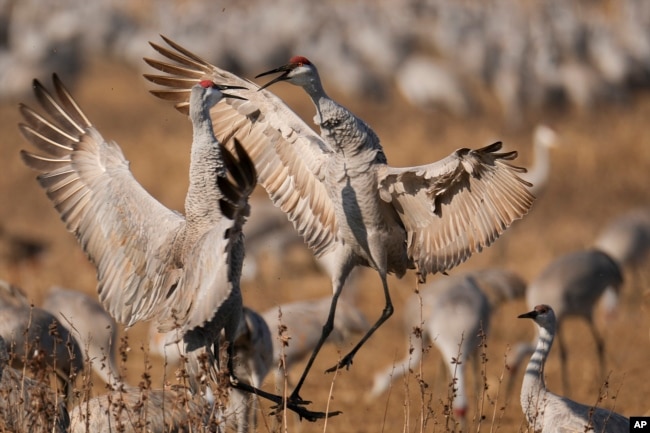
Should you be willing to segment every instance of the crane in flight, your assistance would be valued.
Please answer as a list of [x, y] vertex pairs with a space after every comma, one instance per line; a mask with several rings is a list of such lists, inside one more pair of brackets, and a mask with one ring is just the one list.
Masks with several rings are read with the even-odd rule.
[[303, 57], [295, 57], [286, 65], [263, 74], [282, 72], [280, 76], [263, 87], [282, 80], [301, 86], [309, 93], [317, 109], [315, 121], [321, 128], [321, 136], [299, 118], [283, 101], [265, 89], [216, 66], [163, 36], [167, 47], [151, 42], [152, 47], [170, 61], [144, 58], [148, 64], [166, 75], [144, 74], [147, 79], [165, 88], [152, 90], [153, 95], [175, 102], [178, 111], [187, 112], [189, 92], [193, 82], [200, 79], [209, 79], [222, 85], [247, 87], [233, 92], [246, 100], [228, 100], [210, 109], [215, 136], [226, 144], [229, 137], [237, 137], [255, 163], [259, 182], [266, 190], [273, 202], [282, 209], [317, 256], [334, 255], [336, 264], [331, 275], [333, 294], [330, 311], [319, 342], [289, 400], [300, 401], [299, 391], [320, 348], [333, 328], [336, 305], [348, 274], [357, 266], [368, 266], [379, 272], [386, 304], [380, 317], [348, 354], [328, 371], [350, 365], [355, 354], [369, 337], [392, 315], [393, 309], [386, 277], [390, 272], [401, 278], [408, 269], [416, 269], [422, 282], [428, 273], [445, 272], [491, 244], [512, 222], [526, 214], [532, 205], [533, 197], [529, 190], [530, 185], [518, 176], [524, 170], [509, 164], [516, 156], [516, 152], [499, 153], [501, 142], [476, 150], [461, 148], [440, 161], [415, 167], [396, 168], [389, 166], [378, 138], [368, 125], [326, 95], [314, 65]]

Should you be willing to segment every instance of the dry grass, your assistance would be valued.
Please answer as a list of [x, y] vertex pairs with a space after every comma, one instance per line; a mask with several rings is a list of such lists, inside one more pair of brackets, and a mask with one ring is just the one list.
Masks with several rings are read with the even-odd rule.
[[[626, 106], [602, 107], [589, 115], [560, 111], [544, 113], [542, 118], [560, 133], [563, 143], [553, 156], [553, 180], [531, 214], [518, 224], [497, 244], [459, 267], [458, 271], [497, 265], [517, 270], [529, 280], [557, 254], [589, 246], [599, 229], [611, 218], [628, 209], [650, 203], [650, 135], [646, 132], [650, 111], [650, 97], [641, 94]], [[402, 354], [408, 343], [401, 332], [400, 307], [416, 286], [413, 274], [401, 280], [389, 279], [397, 312], [358, 354], [351, 369], [331, 376], [320, 373], [340, 356], [333, 347], [325, 347], [302, 391], [314, 410], [343, 410], [343, 414], [323, 422], [301, 423], [300, 432], [455, 431], [457, 423], [447, 416], [449, 403], [447, 387], [437, 381], [440, 356], [432, 351], [424, 358], [421, 371], [393, 384], [392, 390], [371, 403], [361, 397], [371, 387], [373, 374]], [[104, 135], [120, 143], [138, 180], [156, 197], [172, 209], [182, 210], [186, 190], [191, 132], [189, 122], [167, 104], [147, 94], [146, 85], [136, 71], [97, 62], [72, 92]], [[15, 104], [0, 104], [2, 141], [0, 222], [11, 232], [47, 241], [51, 251], [39, 264], [16, 268], [0, 263], [0, 277], [21, 285], [38, 305], [45, 290], [53, 283], [95, 294], [95, 273], [72, 236], [68, 234], [29, 170], [19, 161], [18, 150], [27, 146], [17, 132], [18, 113]], [[647, 414], [650, 389], [646, 362], [650, 353], [647, 287], [650, 275], [646, 268], [627, 280], [618, 316], [608, 324], [599, 319], [606, 343], [609, 395], [601, 400], [604, 378], [599, 378], [594, 346], [583, 323], [569, 320], [566, 325], [573, 399], [611, 408], [615, 400], [616, 410], [628, 416]], [[415, 165], [442, 158], [456, 148], [466, 146], [477, 147], [499, 138], [508, 148], [520, 150], [520, 165], [530, 163], [530, 128], [514, 131], [503, 128], [497, 113], [486, 113], [480, 117], [458, 120], [439, 113], [418, 113], [397, 99], [391, 104], [367, 106], [363, 101], [341, 100], [376, 128], [392, 165]], [[510, 345], [533, 337], [533, 327], [517, 322], [516, 315], [528, 310], [522, 300], [505, 306], [496, 313], [482, 356], [481, 391], [479, 397], [471, 394], [467, 431], [515, 431], [526, 430], [517, 395], [506, 401], [502, 384], [509, 372], [504, 369], [504, 355]], [[322, 296], [330, 290], [328, 278], [320, 274], [299, 272], [289, 266], [264, 270], [264, 277], [243, 287], [245, 304], [260, 311], [289, 300]], [[136, 386], [145, 379], [154, 388], [162, 387], [163, 360], [146, 357], [147, 327], [141, 323], [130, 330], [124, 370], [129, 383]], [[383, 305], [379, 277], [368, 270], [360, 280], [359, 305], [371, 321], [377, 317]], [[310, 103], [302, 93], [286, 85], [275, 88], [309, 120], [312, 116]], [[104, 392], [104, 385], [91, 377], [77, 381], [79, 398]], [[547, 369], [549, 389], [560, 390], [558, 356], [552, 352]], [[273, 424], [267, 403], [263, 403], [259, 430], [268, 432]], [[291, 414], [286, 419], [287, 431], [299, 431]], [[272, 380], [266, 380], [265, 389], [272, 389]], [[299, 375], [301, 365], [290, 374]]]

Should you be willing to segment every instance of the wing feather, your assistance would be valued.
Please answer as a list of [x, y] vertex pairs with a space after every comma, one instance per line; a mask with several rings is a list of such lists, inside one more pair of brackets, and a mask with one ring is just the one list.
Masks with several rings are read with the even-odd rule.
[[21, 150], [22, 158], [27, 165], [39, 172], [37, 179], [58, 211], [68, 230], [74, 234], [89, 258], [97, 266], [99, 296], [105, 308], [119, 321], [127, 325], [156, 316], [160, 299], [165, 296], [175, 282], [174, 263], [172, 255], [174, 240], [184, 226], [184, 219], [161, 204], [140, 186], [129, 170], [128, 163], [117, 144], [105, 141], [101, 135], [92, 125], [60, 81], [54, 76], [55, 97], [36, 80], [34, 86], [37, 98], [50, 120], [25, 106], [19, 107], [26, 123], [20, 124], [20, 131], [43, 155]]
[[259, 86], [213, 65], [163, 36], [168, 48], [151, 42], [152, 48], [172, 62], [149, 59], [144, 60], [157, 70], [170, 75], [144, 75], [147, 79], [166, 88], [153, 91], [156, 96], [177, 102], [175, 107], [184, 113], [187, 109], [187, 102], [192, 81], [207, 77], [219, 85], [244, 86], [242, 90], [229, 90], [230, 93], [246, 98], [246, 100], [227, 99], [211, 108], [212, 121], [216, 137], [223, 143], [232, 143], [231, 137], [240, 141], [255, 164], [258, 175], [258, 182], [265, 188], [274, 204], [282, 209], [310, 247], [319, 255], [331, 249], [336, 237], [337, 227], [334, 209], [323, 183], [323, 169], [330, 150], [326, 143], [278, 98], [266, 90], [258, 91]]
[[473, 254], [488, 246], [515, 220], [525, 215], [532, 204], [533, 197], [527, 188], [531, 186], [516, 175], [522, 170], [505, 163], [516, 156], [512, 152], [499, 154], [500, 142], [477, 150], [460, 149], [441, 161], [419, 167], [399, 168], [385, 167], [379, 174], [379, 192], [381, 197], [395, 206], [407, 231], [407, 245], [409, 257], [417, 264], [420, 274], [443, 272], [457, 265]]

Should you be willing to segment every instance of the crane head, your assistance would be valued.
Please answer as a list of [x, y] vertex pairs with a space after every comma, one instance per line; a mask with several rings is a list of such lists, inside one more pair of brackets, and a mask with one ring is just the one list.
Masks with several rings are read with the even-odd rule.
[[200, 86], [206, 89], [211, 89], [219, 91], [219, 92], [223, 98], [228, 98], [235, 99], [246, 100], [246, 98], [240, 96], [227, 93], [223, 92], [224, 90], [228, 90], [247, 89], [242, 86], [224, 85], [218, 84], [213, 81], [208, 79], [205, 79], [198, 82]]
[[542, 327], [555, 326], [556, 319], [555, 314], [552, 308], [549, 305], [541, 304], [534, 307], [533, 311], [519, 315], [518, 318], [528, 318], [532, 319]]
[[305, 57], [301, 56], [292, 56], [288, 63], [280, 67], [259, 74], [254, 78], [257, 78], [268, 75], [281, 72], [282, 74], [260, 87], [258, 90], [262, 90], [279, 81], [287, 81], [298, 85], [302, 84], [294, 80], [297, 77], [311, 74], [315, 69], [314, 65]]

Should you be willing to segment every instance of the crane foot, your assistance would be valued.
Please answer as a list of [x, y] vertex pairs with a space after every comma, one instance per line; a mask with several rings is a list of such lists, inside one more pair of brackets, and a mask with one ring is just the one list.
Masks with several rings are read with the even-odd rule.
[[291, 410], [298, 415], [301, 420], [304, 419], [311, 422], [322, 419], [339, 415], [341, 411], [321, 412], [308, 410], [304, 406], [312, 402], [304, 400], [297, 395], [293, 395], [286, 399], [281, 396], [269, 393], [237, 380], [231, 380], [232, 386], [243, 391], [258, 395], [260, 397], [276, 403], [272, 408], [271, 415], [275, 415], [285, 409]]
[[347, 371], [349, 369], [353, 363], [353, 359], [354, 355], [351, 353], [342, 358], [336, 365], [324, 371], [327, 373], [331, 373], [341, 369], [345, 367]]

